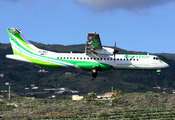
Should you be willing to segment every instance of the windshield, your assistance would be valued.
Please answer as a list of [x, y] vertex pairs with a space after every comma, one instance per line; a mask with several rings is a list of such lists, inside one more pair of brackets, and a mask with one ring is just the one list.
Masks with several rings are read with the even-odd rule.
[[158, 57], [153, 57], [154, 60], [160, 60], [160, 58]]

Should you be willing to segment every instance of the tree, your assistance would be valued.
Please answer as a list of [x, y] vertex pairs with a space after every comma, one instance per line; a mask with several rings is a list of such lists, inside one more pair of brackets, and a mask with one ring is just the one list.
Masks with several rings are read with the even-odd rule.
[[88, 95], [88, 100], [91, 100], [91, 98], [94, 98], [92, 99], [97, 98], [97, 94], [93, 92], [92, 91], [90, 95]]
[[112, 92], [116, 94], [116, 97], [118, 95], [118, 91], [116, 90], [115, 90]]
[[123, 95], [123, 92], [121, 90], [117, 91], [119, 90], [114, 90], [113, 93], [114, 93], [118, 96]]
[[118, 91], [118, 96], [123, 95], [123, 93], [120, 89], [120, 91]]

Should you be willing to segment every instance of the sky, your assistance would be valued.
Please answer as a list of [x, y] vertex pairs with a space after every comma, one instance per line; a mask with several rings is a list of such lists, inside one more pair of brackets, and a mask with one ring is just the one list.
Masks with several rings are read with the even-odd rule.
[[122, 49], [135, 51], [139, 51], [151, 53], [175, 53], [175, 0], [0, 0], [0, 43], [10, 43], [7, 32], [7, 28], [12, 27], [20, 29], [26, 39], [45, 44], [57, 44], [66, 45], [81, 44], [85, 44], [87, 39], [87, 34], [91, 32], [95, 32], [99, 33], [101, 41], [103, 46], [114, 46], [116, 41], [116, 46]]

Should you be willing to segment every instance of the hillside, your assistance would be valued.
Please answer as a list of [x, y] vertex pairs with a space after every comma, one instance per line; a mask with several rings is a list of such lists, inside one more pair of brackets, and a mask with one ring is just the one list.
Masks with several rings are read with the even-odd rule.
[[[43, 68], [30, 64], [13, 60], [7, 59], [5, 57], [6, 54], [13, 54], [11, 49], [10, 44], [4, 44], [0, 43], [0, 74], [4, 74], [4, 77], [0, 77], [0, 89], [7, 89], [7, 86], [5, 86], [5, 82], [13, 83], [12, 90], [15, 92], [27, 92], [31, 90], [24, 90], [25, 87], [34, 84], [39, 87], [39, 90], [43, 90], [45, 88], [53, 88], [55, 84], [59, 84], [59, 87], [67, 87], [74, 90], [79, 90], [80, 94], [86, 94], [93, 91], [97, 93], [103, 93], [111, 91], [111, 86], [118, 90], [122, 90], [124, 92], [145, 92], [149, 91], [154, 90], [153, 87], [158, 86], [165, 88], [170, 88], [175, 89], [175, 65], [174, 54], [167, 54], [165, 53], [161, 54], [157, 54], [161, 59], [169, 64], [170, 68], [163, 70], [160, 77], [158, 77], [156, 72], [134, 71], [115, 71], [105, 72], [99, 73], [96, 79], [91, 78], [91, 73], [83, 72], [85, 71], [73, 70], [55, 69]], [[59, 45], [47, 45], [33, 42], [37, 47], [48, 50], [58, 52], [68, 52], [73, 51], [73, 53], [84, 52], [84, 44], [78, 45], [71, 45], [67, 46]], [[119, 53], [146, 54], [141, 52], [128, 51], [118, 48]], [[38, 71], [44, 69], [49, 72], [46, 73], [38, 73]], [[69, 75], [64, 74], [67, 72], [73, 73]]]
[[0, 119], [18, 120], [21, 119], [33, 119], [37, 120], [44, 119], [76, 119], [80, 120], [85, 119], [94, 119], [92, 120], [102, 117], [107, 117], [107, 119], [147, 119], [162, 119], [162, 118], [170, 120], [175, 118], [175, 109], [174, 111], [175, 106], [174, 102], [175, 98], [174, 94], [164, 94], [156, 93], [152, 94], [138, 93], [134, 93], [130, 94], [124, 94], [124, 95], [117, 98], [118, 102], [117, 106], [113, 101], [113, 105], [110, 103], [102, 101], [87, 101], [86, 99], [78, 101], [69, 100], [51, 99], [40, 99], [22, 98], [18, 97], [11, 99], [11, 102], [18, 106], [16, 107], [12, 105], [10, 106], [5, 105], [5, 104], [10, 101], [7, 99], [2, 102], [0, 102]]

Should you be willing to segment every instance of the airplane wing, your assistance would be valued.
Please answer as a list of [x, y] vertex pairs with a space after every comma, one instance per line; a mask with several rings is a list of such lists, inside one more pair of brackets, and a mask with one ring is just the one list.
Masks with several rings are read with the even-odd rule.
[[86, 44], [85, 49], [86, 54], [88, 54], [97, 53], [94, 51], [98, 50], [101, 50], [102, 48], [102, 46], [99, 35], [98, 33], [89, 33], [88, 35]]

